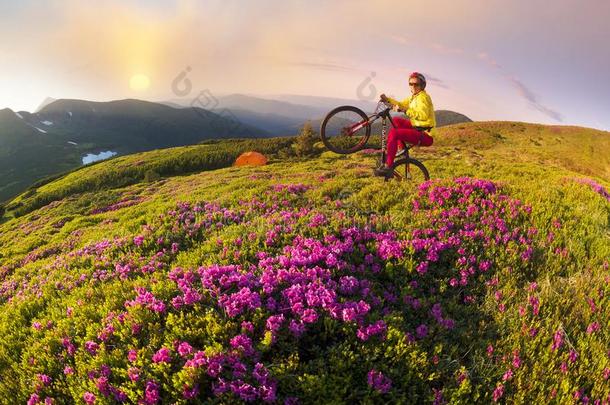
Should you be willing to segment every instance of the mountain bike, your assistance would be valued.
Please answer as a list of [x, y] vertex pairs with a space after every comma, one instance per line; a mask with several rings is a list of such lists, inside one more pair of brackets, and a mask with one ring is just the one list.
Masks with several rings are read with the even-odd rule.
[[[371, 135], [372, 124], [381, 118], [381, 146], [378, 167], [382, 166], [386, 160], [387, 146], [387, 119], [393, 127], [395, 127], [390, 112], [393, 106], [387, 102], [379, 101], [374, 113], [369, 116], [360, 109], [353, 106], [340, 106], [329, 112], [321, 123], [320, 134], [323, 143], [330, 150], [339, 154], [349, 154], [364, 150]], [[429, 173], [424, 164], [409, 156], [409, 151], [414, 145], [405, 143], [405, 148], [397, 153], [395, 162], [392, 167], [392, 174], [385, 177], [385, 182], [392, 178], [401, 181], [407, 181], [422, 182], [429, 179]], [[412, 170], [413, 166], [417, 170]]]

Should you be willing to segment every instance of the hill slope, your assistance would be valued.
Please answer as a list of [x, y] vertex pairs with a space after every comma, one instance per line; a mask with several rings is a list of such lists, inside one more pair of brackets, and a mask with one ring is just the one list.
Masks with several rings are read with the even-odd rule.
[[435, 115], [437, 127], [441, 127], [449, 125], [457, 124], [461, 123], [472, 122], [472, 120], [466, 116], [462, 114], [453, 111], [447, 110], [436, 110]]
[[71, 156], [72, 147], [68, 144], [52, 138], [42, 129], [28, 123], [10, 109], [0, 110], [0, 180], [0, 202], [23, 191], [26, 187], [37, 179], [48, 175], [77, 165], [78, 156]]
[[[21, 402], [51, 397], [61, 401], [205, 401], [236, 402], [260, 401], [341, 402], [463, 403], [572, 401], [576, 397], [604, 401], [610, 394], [608, 274], [610, 200], [607, 157], [590, 152], [607, 146], [609, 133], [578, 128], [492, 122], [463, 124], [438, 129], [434, 146], [415, 150], [436, 179], [422, 185], [387, 183], [370, 175], [375, 156], [364, 152], [342, 157], [327, 152], [308, 160], [284, 160], [275, 155], [287, 144], [267, 145], [272, 164], [256, 168], [229, 168], [125, 184], [104, 183], [95, 192], [71, 189], [72, 182], [114, 173], [131, 175], [133, 165], [152, 165], [161, 158], [178, 160], [197, 146], [128, 156], [88, 167], [37, 189], [36, 194], [54, 193], [58, 199], [41, 208], [0, 224], [0, 375], [0, 399]], [[34, 196], [21, 196], [23, 204]]]
[[96, 154], [103, 151], [112, 151], [120, 155], [161, 148], [194, 144], [206, 139], [237, 137], [268, 137], [269, 133], [222, 113], [218, 114], [200, 108], [178, 109], [155, 103], [129, 99], [106, 102], [96, 102], [62, 99], [51, 102], [34, 114], [23, 112], [15, 113], [7, 109], [0, 113], [0, 167], [0, 202], [13, 196], [41, 178], [77, 167], [82, 164], [82, 158], [89, 153]]

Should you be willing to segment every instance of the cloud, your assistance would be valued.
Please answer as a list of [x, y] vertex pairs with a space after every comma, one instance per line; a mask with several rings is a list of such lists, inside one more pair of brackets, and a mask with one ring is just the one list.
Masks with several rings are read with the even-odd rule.
[[404, 45], [413, 45], [422, 46], [427, 48], [432, 49], [439, 53], [444, 54], [464, 54], [465, 52], [464, 48], [450, 46], [442, 43], [436, 42], [427, 42], [420, 39], [416, 41], [411, 41], [406, 37], [401, 35], [393, 34], [386, 34], [385, 37], [390, 40], [396, 43]]
[[477, 56], [478, 58], [484, 61], [492, 67], [499, 69], [501, 69], [501, 67], [497, 62], [497, 61], [490, 57], [487, 53], [483, 52], [481, 52], [477, 54]]
[[349, 66], [342, 65], [330, 63], [322, 63], [306, 62], [300, 61], [302, 62], [290, 62], [287, 64], [309, 68], [330, 71], [358, 72], [362, 71], [360, 69]]
[[424, 72], [422, 73], [425, 77], [427, 82], [429, 82], [433, 83], [437, 86], [442, 88], [449, 89], [450, 87], [442, 80], [427, 73]]
[[520, 81], [520, 80], [513, 76], [504, 74], [504, 75], [511, 85], [517, 90], [518, 94], [528, 102], [531, 107], [547, 116], [552, 119], [559, 122], [563, 122], [563, 118], [560, 113], [544, 105], [538, 100], [536, 95]]
[[[506, 73], [500, 64], [486, 52], [473, 53], [467, 51], [462, 48], [449, 46], [436, 42], [428, 42], [421, 41], [417, 44], [432, 49], [439, 53], [449, 55], [467, 55], [479, 59], [494, 69], [498, 70], [507, 81], [517, 90], [518, 94], [528, 102], [531, 107], [554, 120], [559, 122], [563, 121], [562, 115], [558, 112], [544, 105], [538, 100], [536, 95], [518, 79], [514, 76]], [[394, 34], [389, 34], [385, 37], [399, 44], [407, 45], [411, 43], [406, 37]], [[449, 87], [441, 80], [431, 76], [428, 74], [424, 74], [429, 82], [431, 82], [440, 87], [448, 89]]]
[[[421, 72], [420, 70], [420, 73], [422, 73], [426, 79], [427, 83], [433, 83], [438, 87], [446, 89], [450, 89], [449, 85], [444, 81], [441, 79], [430, 74], [426, 72]], [[404, 74], [409, 74], [413, 72], [407, 68], [403, 67], [399, 67], [395, 69], [397, 70]]]
[[406, 37], [398, 35], [393, 34], [390, 34], [386, 35], [387, 38], [397, 43], [405, 45], [408, 45], [410, 42]]
[[[549, 116], [561, 118], [558, 113], [543, 105], [522, 81], [509, 79], [507, 73], [488, 53], [478, 51], [493, 42], [497, 58], [507, 39], [505, 29], [514, 30], [514, 20], [509, 13], [497, 13], [494, 6], [466, 0], [474, 6], [470, 8], [459, 2], [428, 2], [424, 13], [435, 17], [433, 30], [427, 18], [412, 18], [413, 1], [380, 0], [374, 4], [365, 0], [342, 0], [312, 5], [298, 1], [261, 0], [251, 6], [236, 1], [216, 0], [107, 0], [94, 7], [78, 0], [51, 2], [23, 0], [18, 7], [16, 2], [0, 2], [0, 14], [7, 16], [0, 29], [4, 42], [0, 47], [0, 87], [5, 90], [0, 96], [0, 102], [14, 103], [18, 98], [36, 104], [46, 96], [97, 99], [103, 99], [135, 96], [128, 86], [131, 75], [140, 73], [150, 76], [152, 84], [147, 94], [137, 93], [138, 98], [161, 99], [170, 93], [172, 80], [188, 66], [193, 68], [189, 76], [195, 89], [213, 88], [215, 92], [290, 93], [346, 97], [354, 94], [354, 82], [374, 71], [380, 73], [375, 82], [379, 86], [405, 88], [406, 75], [397, 78], [380, 74], [386, 69], [395, 75], [394, 67], [417, 63], [431, 85], [438, 87], [444, 97], [457, 99], [465, 94], [457, 91], [442, 92], [450, 86], [455, 90], [477, 78], [471, 62], [494, 68], [500, 84], [510, 84], [510, 90], [524, 98], [538, 111]], [[489, 112], [495, 107], [483, 101]], [[498, 83], [483, 92], [493, 92]], [[345, 14], [346, 8], [360, 12]]]
[[447, 54], [461, 54], [465, 53], [464, 49], [457, 47], [446, 46], [446, 45], [438, 43], [430, 43], [429, 46], [440, 53]]
[[549, 117], [559, 122], [563, 121], [561, 114], [555, 111], [550, 108], [545, 106], [538, 101], [534, 93], [523, 84], [520, 80], [513, 76], [507, 75], [506, 76], [509, 81], [517, 90], [520, 95], [526, 100], [527, 100], [532, 107], [537, 110]]
[[517, 78], [513, 75], [508, 75], [495, 59], [485, 52], [481, 52], [477, 54], [477, 58], [483, 61], [493, 68], [499, 70], [501, 73], [517, 91], [519, 95], [527, 101], [531, 107], [556, 121], [563, 122], [562, 114], [544, 105], [539, 102], [536, 95]]

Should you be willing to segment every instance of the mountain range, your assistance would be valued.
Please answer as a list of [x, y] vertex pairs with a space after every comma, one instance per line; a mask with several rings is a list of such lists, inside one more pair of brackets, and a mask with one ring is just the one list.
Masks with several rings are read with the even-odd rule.
[[[247, 138], [260, 138], [296, 135], [305, 121], [311, 121], [314, 128], [318, 127], [321, 120], [332, 107], [343, 104], [357, 105], [368, 112], [374, 110], [375, 104], [365, 101], [303, 96], [280, 96], [281, 100], [273, 100], [239, 94], [234, 94], [217, 98], [171, 100], [158, 103], [133, 99], [99, 102], [71, 99], [47, 99], [36, 112], [0, 110], [0, 202], [10, 199], [40, 179], [73, 169], [83, 164], [103, 157], [128, 154], [163, 148], [195, 144], [208, 139]], [[445, 123], [453, 123], [470, 121], [467, 117], [451, 112], [437, 111], [437, 121]]]
[[[233, 117], [242, 122], [265, 130], [277, 136], [284, 136], [296, 134], [305, 121], [310, 121], [314, 128], [319, 128], [321, 122], [328, 112], [338, 106], [345, 105], [355, 106], [370, 114], [375, 110], [377, 103], [369, 101], [338, 98], [296, 95], [273, 95], [274, 99], [268, 99], [242, 94], [233, 94], [224, 96], [214, 97], [209, 96], [202, 98], [203, 104], [200, 104], [200, 99], [172, 99], [161, 103], [177, 108], [182, 108], [202, 105], [215, 111], [230, 111]], [[458, 123], [472, 121], [467, 116], [453, 111], [445, 110], [436, 110], [437, 127]]]

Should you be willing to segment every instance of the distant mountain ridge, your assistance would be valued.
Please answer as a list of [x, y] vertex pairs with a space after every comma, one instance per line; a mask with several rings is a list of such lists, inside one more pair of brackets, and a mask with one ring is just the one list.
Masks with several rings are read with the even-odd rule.
[[[310, 121], [316, 131], [323, 117], [332, 109], [340, 105], [355, 105], [370, 114], [375, 109], [376, 103], [364, 100], [353, 100], [325, 97], [282, 95], [276, 100], [241, 94], [231, 94], [204, 100], [175, 99], [160, 103], [131, 99], [108, 101], [90, 101], [74, 99], [58, 99], [46, 98], [37, 112], [0, 110], [0, 202], [17, 194], [39, 179], [77, 167], [82, 164], [82, 159], [85, 155], [111, 151], [121, 155], [162, 148], [195, 144], [207, 139], [238, 138], [252, 138], [295, 135], [306, 121]], [[438, 126], [470, 121], [469, 117], [450, 111], [436, 111]]]
[[271, 133], [235, 119], [200, 108], [178, 109], [152, 102], [130, 99], [102, 102], [67, 99], [59, 99], [48, 104], [35, 113], [5, 109], [0, 112], [0, 202], [15, 195], [40, 178], [77, 167], [82, 164], [82, 159], [86, 154], [113, 151], [120, 155], [162, 148], [195, 144], [207, 139], [269, 137]]
[[435, 115], [437, 127], [441, 127], [449, 125], [468, 122], [472, 122], [472, 120], [463, 114], [448, 110], [436, 110]]
[[[204, 100], [206, 101], [205, 107], [212, 107], [219, 111], [228, 110], [240, 121], [266, 130], [277, 136], [294, 135], [305, 121], [311, 121], [314, 128], [319, 128], [319, 124], [330, 110], [342, 105], [349, 105], [358, 107], [368, 114], [375, 110], [377, 103], [373, 101], [298, 95], [278, 95], [271, 99], [241, 94], [232, 94]], [[465, 122], [473, 121], [463, 114], [447, 110], [436, 110], [437, 127]], [[163, 104], [177, 108], [185, 108], [198, 104], [189, 99], [175, 99], [162, 102]]]

